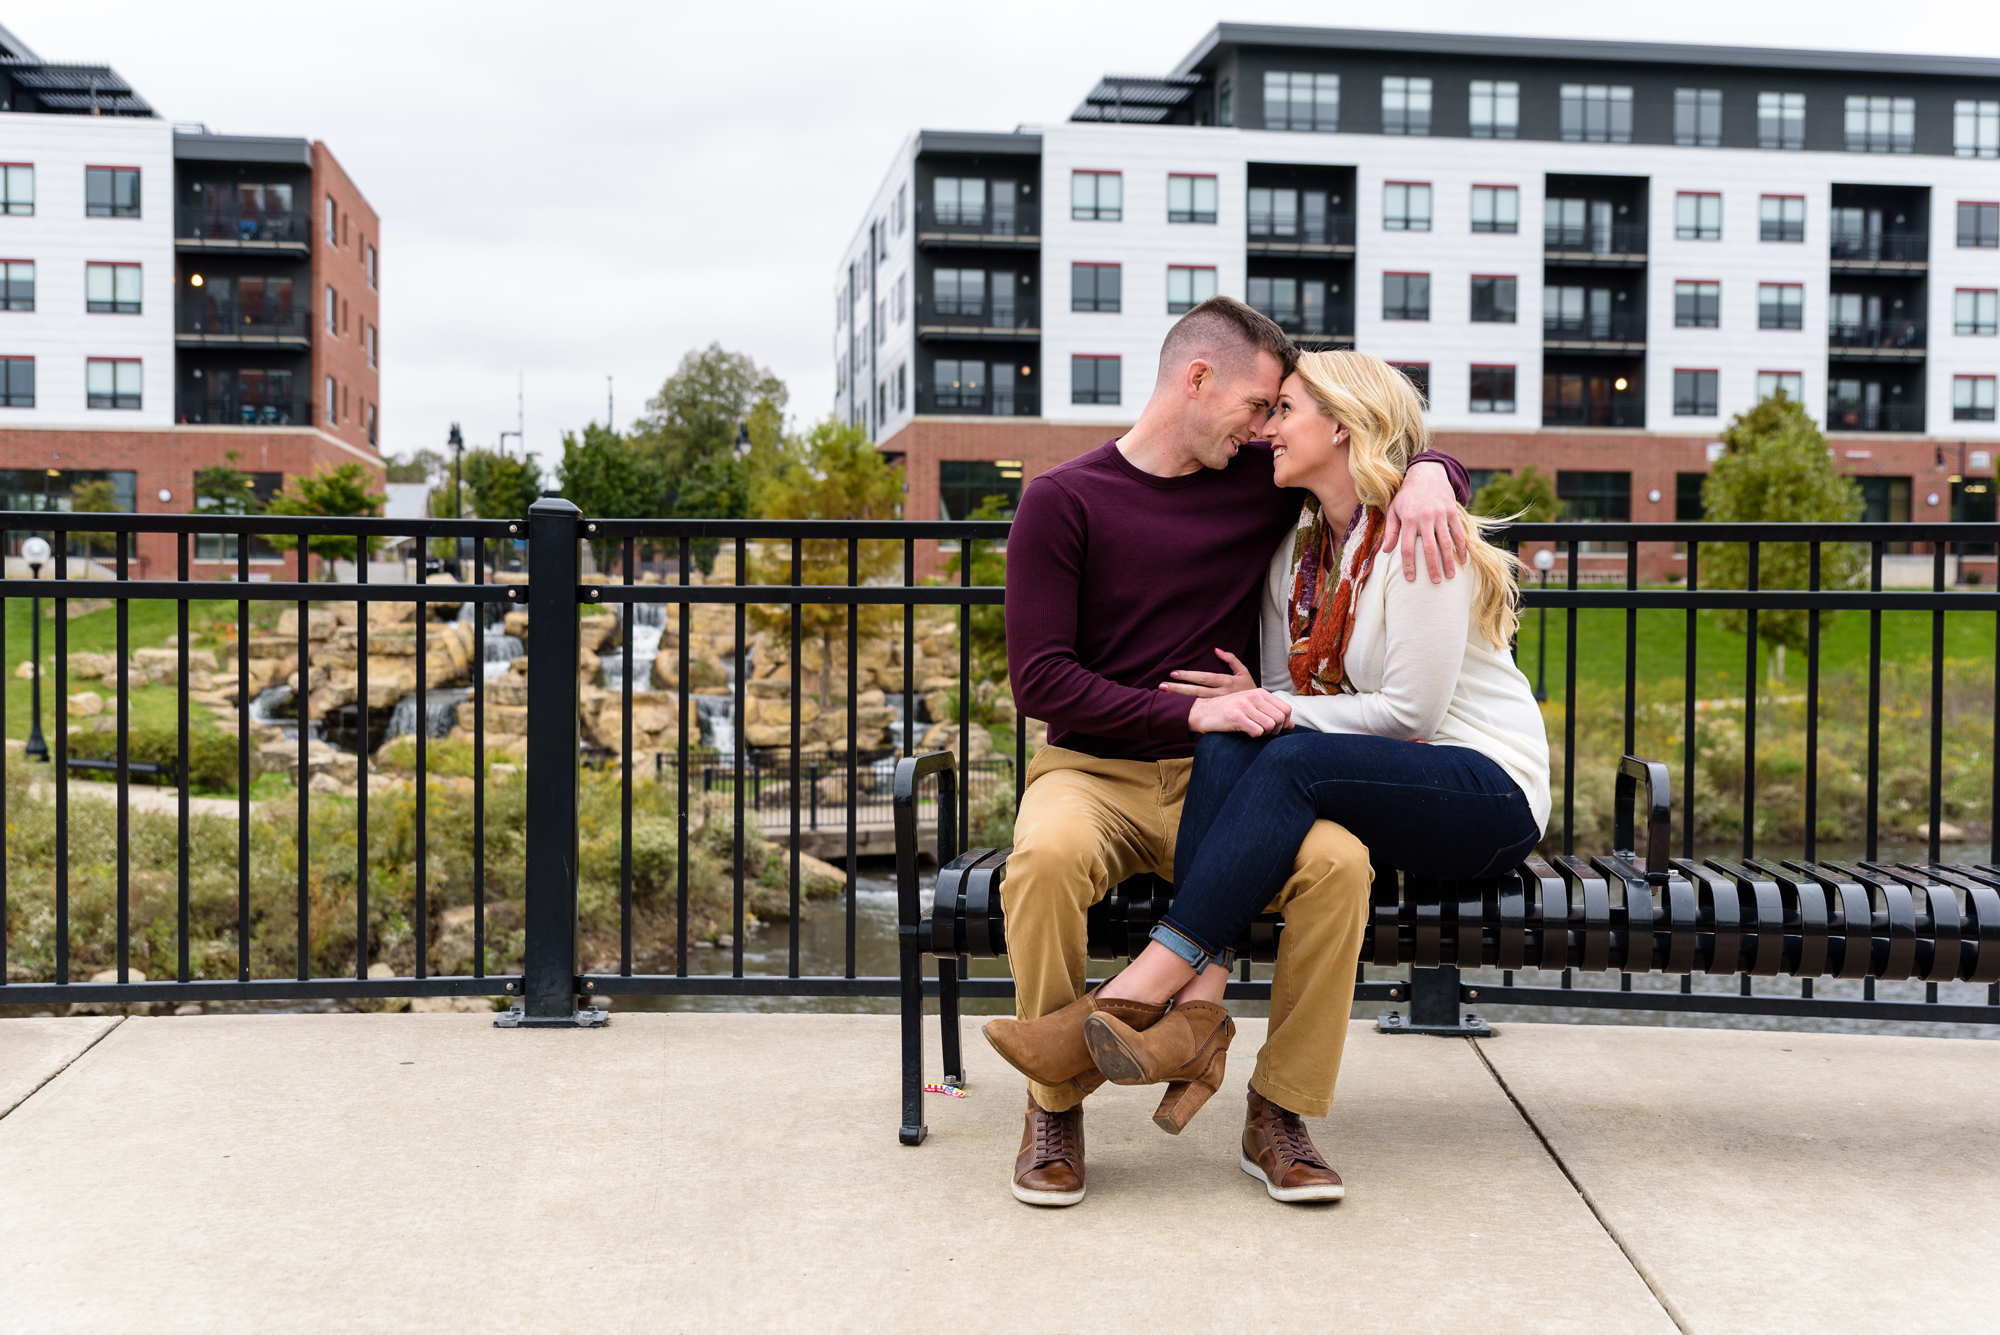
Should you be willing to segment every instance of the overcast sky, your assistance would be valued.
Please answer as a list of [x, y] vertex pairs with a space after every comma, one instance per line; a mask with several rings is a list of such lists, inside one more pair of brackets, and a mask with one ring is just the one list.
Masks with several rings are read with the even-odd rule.
[[384, 452], [442, 445], [454, 419], [477, 445], [514, 426], [516, 375], [524, 380], [527, 445], [548, 460], [560, 454], [560, 432], [606, 417], [606, 375], [615, 376], [617, 424], [628, 424], [685, 352], [713, 341], [754, 356], [790, 384], [794, 419], [810, 421], [831, 409], [833, 268], [900, 141], [915, 127], [989, 129], [1065, 119], [1101, 73], [1164, 73], [1219, 20], [2000, 56], [2000, 7], [1987, 0], [1935, 0], [1906, 7], [1873, 0], [1682, 0], [1670, 5], [1411, 0], [1394, 7], [1166, 0], [1005, 4], [644, 3], [480, 4], [404, 0], [234, 7], [138, 0], [13, 0], [0, 20], [45, 58], [110, 63], [165, 117], [235, 132], [324, 139], [381, 216]]

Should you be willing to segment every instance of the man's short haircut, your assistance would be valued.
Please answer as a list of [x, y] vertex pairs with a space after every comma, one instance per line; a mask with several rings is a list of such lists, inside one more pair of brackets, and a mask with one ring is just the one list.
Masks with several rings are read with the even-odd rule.
[[1241, 301], [1225, 296], [1215, 296], [1190, 309], [1170, 330], [1162, 346], [1159, 374], [1160, 381], [1176, 376], [1192, 360], [1206, 360], [1229, 378], [1249, 371], [1258, 351], [1270, 353], [1279, 363], [1281, 380], [1294, 370], [1299, 350], [1273, 320]]

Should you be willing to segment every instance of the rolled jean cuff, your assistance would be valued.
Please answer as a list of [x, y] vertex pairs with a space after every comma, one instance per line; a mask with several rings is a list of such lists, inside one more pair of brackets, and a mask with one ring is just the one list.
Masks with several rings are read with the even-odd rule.
[[1161, 944], [1189, 964], [1199, 974], [1212, 964], [1219, 964], [1226, 970], [1234, 970], [1236, 958], [1233, 948], [1227, 948], [1216, 954], [1198, 941], [1163, 921], [1150, 931], [1150, 939]]

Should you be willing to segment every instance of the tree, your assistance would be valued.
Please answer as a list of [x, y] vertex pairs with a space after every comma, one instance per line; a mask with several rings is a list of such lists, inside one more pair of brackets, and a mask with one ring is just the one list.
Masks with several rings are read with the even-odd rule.
[[1474, 497], [1469, 508], [1473, 514], [1499, 519], [1517, 519], [1521, 522], [1534, 523], [1550, 522], [1558, 517], [1560, 506], [1554, 486], [1534, 465], [1527, 465], [1518, 476], [1497, 473]]
[[539, 465], [532, 459], [524, 459], [476, 448], [465, 455], [463, 461], [463, 482], [475, 515], [489, 519], [526, 519], [529, 507], [541, 496], [543, 481]]
[[[563, 455], [558, 471], [562, 494], [580, 508], [587, 517], [652, 518], [666, 514], [666, 484], [658, 465], [622, 434], [591, 423], [579, 434], [564, 432]], [[593, 543], [599, 570], [608, 569], [610, 542], [604, 539]]]
[[[1733, 419], [1722, 439], [1728, 450], [1711, 471], [1701, 493], [1708, 522], [1850, 522], [1860, 519], [1864, 506], [1858, 485], [1835, 469], [1826, 441], [1803, 407], [1780, 393]], [[1760, 544], [1758, 586], [1762, 589], [1804, 589], [1809, 585], [1809, 550], [1806, 544]], [[1806, 647], [1809, 623], [1806, 610], [1761, 610], [1757, 617], [1757, 635], [1772, 651], [1772, 677], [1783, 678], [1785, 649]], [[1738, 589], [1748, 587], [1748, 545], [1705, 543], [1699, 549], [1699, 576], [1704, 587]], [[1820, 587], [1834, 590], [1855, 585], [1866, 563], [1861, 548], [1853, 544], [1829, 543], [1821, 545]], [[1719, 612], [1718, 624], [1741, 634], [1747, 624], [1747, 613], [1741, 609]], [[1829, 627], [1837, 613], [1822, 612], [1822, 629]]]
[[[782, 381], [744, 354], [729, 352], [716, 342], [703, 350], [689, 352], [651, 400], [631, 433], [632, 442], [658, 466], [675, 507], [669, 512], [707, 517], [743, 517], [749, 503], [725, 515], [712, 510], [746, 494], [742, 487], [730, 484], [729, 469], [708, 464], [714, 459], [733, 459], [740, 427], [749, 424], [753, 477], [764, 454], [780, 449], [783, 410], [789, 395]], [[705, 508], [694, 512], [678, 504], [684, 491], [690, 492], [689, 502]]]
[[[891, 519], [897, 517], [902, 497], [902, 467], [889, 465], [861, 430], [829, 416], [791, 447], [792, 461], [758, 490], [762, 517], [770, 519]], [[807, 584], [847, 584], [849, 572], [847, 542], [839, 540], [809, 540], [802, 542], [800, 582]], [[841, 604], [814, 604], [800, 608], [800, 635], [820, 640], [825, 666], [832, 668], [835, 642], [846, 637], [849, 607]], [[898, 544], [859, 542], [856, 573], [861, 583], [882, 582], [894, 575], [899, 559]], [[859, 606], [857, 624], [861, 636], [879, 632], [901, 611], [885, 605]], [[751, 614], [759, 628], [790, 634], [790, 607], [752, 607]], [[759, 569], [759, 583], [791, 583], [789, 551]], [[821, 671], [819, 696], [822, 707], [830, 705], [830, 671]]]
[[225, 452], [225, 463], [197, 470], [193, 481], [194, 512], [210, 512], [224, 514], [255, 514], [261, 507], [255, 495], [253, 481], [249, 474], [234, 467], [241, 456], [237, 450]]
[[[70, 493], [70, 509], [75, 512], [101, 513], [118, 511], [115, 489], [107, 479], [91, 480], [74, 483]], [[102, 538], [109, 544], [115, 544], [120, 536], [112, 532], [90, 531], [78, 531], [73, 535], [83, 542], [86, 567], [91, 559], [95, 541]]]
[[400, 456], [389, 461], [385, 468], [385, 481], [399, 483], [423, 483], [446, 468], [447, 460], [441, 453], [427, 449], [419, 449], [406, 459]]
[[[315, 517], [378, 516], [385, 497], [369, 490], [371, 480], [365, 468], [355, 461], [329, 468], [323, 465], [311, 476], [293, 476], [265, 509], [272, 514]], [[351, 536], [321, 535], [305, 539], [309, 551], [326, 562], [357, 557], [357, 539]], [[272, 534], [267, 539], [274, 548], [288, 551], [298, 546], [301, 540], [298, 535]], [[376, 540], [370, 538], [367, 545], [372, 552]], [[322, 568], [327, 578], [331, 578], [331, 570]], [[301, 577], [308, 575], [302, 567]]]

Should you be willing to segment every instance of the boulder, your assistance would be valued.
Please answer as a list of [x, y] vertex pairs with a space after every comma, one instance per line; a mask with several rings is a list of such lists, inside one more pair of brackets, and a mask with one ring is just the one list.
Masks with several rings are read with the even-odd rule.
[[85, 652], [68, 654], [67, 664], [71, 676], [80, 680], [115, 679], [117, 663], [116, 655]]
[[503, 619], [504, 633], [521, 638], [525, 644], [528, 637], [529, 613], [523, 610], [510, 610], [505, 613]]
[[88, 718], [99, 714], [105, 709], [104, 698], [96, 692], [85, 691], [69, 696], [67, 702], [67, 711], [69, 716], [77, 718]]
[[[179, 667], [179, 650], [172, 648], [147, 648], [136, 651], [134, 658], [136, 666], [144, 675], [144, 680], [151, 683], [171, 685], [177, 683]], [[190, 659], [192, 676], [196, 656], [191, 654]], [[204, 654], [199, 657], [205, 657], [212, 663], [212, 656]]]
[[[339, 621], [334, 612], [308, 609], [307, 633], [309, 641], [318, 642], [329, 640], [333, 635]], [[281, 612], [278, 620], [277, 634], [296, 643], [299, 613], [296, 608], [288, 608]]]
[[588, 615], [579, 618], [579, 631], [582, 648], [593, 655], [601, 652], [606, 645], [617, 642], [618, 618], [609, 612], [600, 614]]

